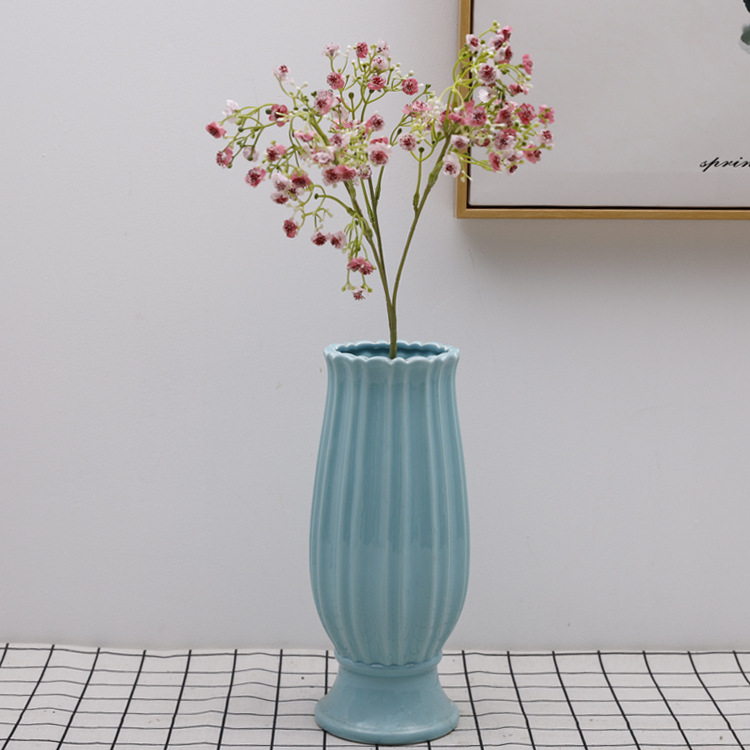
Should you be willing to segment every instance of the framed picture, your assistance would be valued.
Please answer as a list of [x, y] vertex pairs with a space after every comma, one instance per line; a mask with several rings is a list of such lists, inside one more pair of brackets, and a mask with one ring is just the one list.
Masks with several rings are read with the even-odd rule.
[[458, 217], [517, 218], [750, 219], [750, 0], [460, 0], [459, 41], [462, 45], [468, 33], [482, 34], [495, 21], [514, 30], [510, 41], [515, 61], [529, 53], [534, 63], [531, 92], [524, 99], [535, 106], [548, 105], [555, 109], [554, 147], [536, 164], [525, 164], [514, 174], [493, 174], [475, 166], [456, 192]]

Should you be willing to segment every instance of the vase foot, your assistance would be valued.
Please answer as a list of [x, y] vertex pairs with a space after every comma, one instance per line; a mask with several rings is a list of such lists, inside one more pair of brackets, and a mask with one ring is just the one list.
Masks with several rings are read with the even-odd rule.
[[321, 728], [340, 738], [365, 743], [381, 745], [397, 745], [424, 742], [443, 736], [455, 728], [459, 715], [457, 707], [445, 694], [439, 682], [437, 667], [440, 657], [418, 665], [398, 666], [366, 665], [338, 657], [339, 671], [332, 688], [316, 705], [315, 718]]

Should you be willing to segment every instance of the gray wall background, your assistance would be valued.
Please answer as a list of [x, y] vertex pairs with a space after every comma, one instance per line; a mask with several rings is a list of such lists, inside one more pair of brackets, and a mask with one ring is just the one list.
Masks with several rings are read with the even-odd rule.
[[[395, 58], [439, 89], [450, 74], [455, 49], [457, 9], [453, 0], [383, 0], [378, 4], [288, 0], [282, 7], [262, 2], [5, 0], [0, 11], [2, 219], [0, 223], [0, 640], [126, 646], [325, 646], [307, 579], [307, 522], [325, 385], [322, 349], [330, 342], [384, 337], [387, 328], [379, 296], [357, 305], [341, 292], [342, 259], [332, 250], [282, 236], [285, 212], [213, 163], [215, 144], [203, 130], [230, 98], [249, 104], [276, 98], [272, 67], [286, 62], [299, 78], [324, 75], [323, 43], [388, 40]], [[473, 569], [467, 605], [450, 644], [468, 648], [605, 648], [748, 646], [750, 347], [750, 253], [745, 222], [470, 221], [453, 218], [453, 183], [444, 180], [434, 192], [402, 287], [401, 332], [404, 339], [439, 340], [462, 348], [458, 387], [472, 511]], [[389, 210], [388, 241], [397, 242], [407, 219], [408, 199]], [[398, 185], [401, 167], [394, 163], [389, 185]]]

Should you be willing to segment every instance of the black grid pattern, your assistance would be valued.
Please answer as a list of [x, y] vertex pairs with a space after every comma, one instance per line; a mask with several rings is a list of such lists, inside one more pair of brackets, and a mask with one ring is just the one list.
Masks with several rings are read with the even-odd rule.
[[[313, 718], [314, 706], [335, 677], [336, 661], [324, 651], [140, 651], [0, 644], [0, 750], [68, 748], [117, 748], [123, 750], [150, 748], [261, 748], [268, 749], [365, 747], [330, 736], [318, 729]], [[462, 713], [455, 732], [420, 748], [502, 748], [509, 750], [583, 748], [589, 750], [750, 748], [750, 652], [523, 652], [446, 652], [440, 666], [441, 682]]]

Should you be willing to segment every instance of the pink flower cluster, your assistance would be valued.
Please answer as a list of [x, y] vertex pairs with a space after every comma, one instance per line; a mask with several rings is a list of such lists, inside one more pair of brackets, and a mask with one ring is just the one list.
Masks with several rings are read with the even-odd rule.
[[[380, 262], [375, 244], [380, 172], [392, 160], [395, 148], [419, 162], [420, 171], [432, 159], [431, 175], [445, 174], [459, 179], [473, 163], [497, 172], [515, 172], [521, 163], [536, 163], [555, 140], [549, 127], [554, 121], [554, 110], [515, 100], [527, 94], [534, 61], [524, 54], [520, 64], [514, 64], [510, 27], [495, 24], [483, 35], [467, 35], [444, 103], [410, 72], [405, 74], [392, 62], [388, 44], [360, 42], [343, 52], [337, 44], [326, 45], [322, 52], [330, 68], [321, 87], [311, 92], [294, 84], [288, 67], [282, 64], [273, 70], [287, 101], [242, 109], [233, 101], [227, 102], [223, 119], [209, 123], [205, 128], [214, 139], [229, 141], [215, 156], [222, 168], [231, 168], [241, 156], [250, 163], [244, 179], [252, 188], [270, 180], [272, 201], [291, 209], [291, 216], [283, 222], [284, 235], [294, 239], [310, 218], [316, 227], [311, 240], [317, 247], [329, 243], [346, 255], [347, 288], [360, 300], [370, 291], [364, 279], [376, 270]], [[400, 107], [400, 120], [386, 129], [386, 119], [375, 109], [379, 100], [391, 94], [408, 100]], [[341, 230], [329, 235], [322, 228], [333, 207], [345, 207], [350, 222]], [[264, 148], [259, 141], [267, 131], [278, 133], [277, 126], [290, 134], [286, 144], [273, 140]], [[361, 274], [362, 286], [354, 287], [348, 279], [351, 273]], [[434, 181], [419, 182], [417, 190], [429, 192]], [[233, 135], [227, 134], [228, 125], [236, 127]]]
[[[451, 143], [454, 151], [445, 155], [443, 162], [443, 172], [453, 176], [461, 175], [467, 163], [477, 163], [497, 172], [504, 171], [514, 173], [523, 162], [536, 163], [541, 159], [542, 151], [552, 147], [554, 139], [548, 125], [554, 121], [554, 111], [545, 105], [537, 109], [529, 103], [518, 103], [514, 98], [528, 94], [533, 62], [528, 54], [523, 55], [521, 65], [512, 65], [513, 51], [510, 44], [512, 29], [507, 26], [501, 28], [495, 24], [489, 33], [481, 36], [467, 35], [461, 57], [469, 77], [477, 82], [471, 96], [441, 116], [452, 125]], [[477, 151], [484, 151], [485, 160], [477, 159]]]

